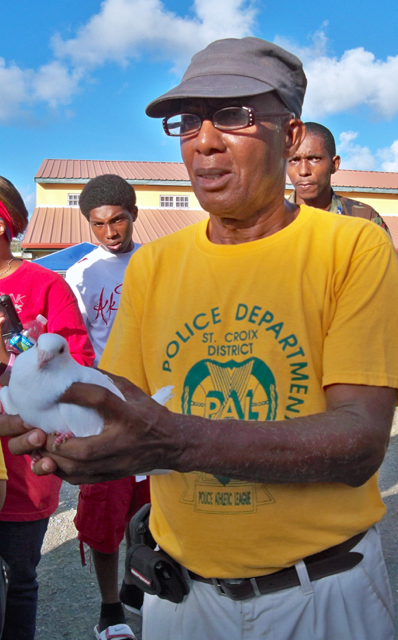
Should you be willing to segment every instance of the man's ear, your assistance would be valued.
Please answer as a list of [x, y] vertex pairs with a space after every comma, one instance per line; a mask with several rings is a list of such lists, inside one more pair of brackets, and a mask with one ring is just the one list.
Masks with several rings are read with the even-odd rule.
[[132, 221], [135, 222], [137, 218], [138, 214], [138, 207], [135, 205], [131, 213], [132, 217]]
[[0, 236], [3, 236], [6, 232], [6, 227], [4, 223], [0, 221]]
[[285, 148], [284, 157], [287, 159], [294, 156], [304, 139], [305, 138], [306, 130], [304, 123], [298, 118], [294, 118], [289, 121], [286, 128], [285, 144]]
[[339, 169], [341, 161], [341, 159], [339, 155], [335, 155], [332, 159], [332, 161], [331, 174], [332, 174], [336, 173]]

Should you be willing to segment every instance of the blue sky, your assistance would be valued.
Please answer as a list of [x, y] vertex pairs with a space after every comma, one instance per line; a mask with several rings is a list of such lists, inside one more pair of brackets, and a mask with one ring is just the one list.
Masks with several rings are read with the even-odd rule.
[[367, 0], [336, 0], [332, 3], [309, 0], [295, 5], [265, 1], [216, 0], [103, 0], [40, 0], [19, 0], [2, 4], [2, 36], [0, 42], [0, 173], [10, 179], [22, 193], [31, 212], [35, 203], [34, 176], [44, 158], [59, 158], [115, 160], [180, 161], [178, 141], [167, 138], [162, 132], [161, 121], [145, 117], [144, 110], [148, 102], [176, 84], [193, 54], [215, 39], [251, 35], [274, 41], [295, 53], [303, 60], [309, 84], [302, 119], [320, 121], [333, 131], [343, 160], [342, 168], [398, 172], [398, 3], [394, 0], [380, 0], [376, 4]]

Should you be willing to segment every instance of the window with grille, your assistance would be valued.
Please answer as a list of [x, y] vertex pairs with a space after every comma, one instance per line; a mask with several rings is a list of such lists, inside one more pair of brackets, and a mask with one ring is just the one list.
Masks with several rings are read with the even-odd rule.
[[79, 205], [79, 194], [73, 194], [69, 193], [68, 196], [68, 206], [73, 207], [78, 207]]
[[176, 196], [176, 208], [184, 208], [189, 207], [189, 197], [187, 196]]
[[170, 196], [160, 195], [160, 207], [169, 208], [189, 208], [189, 196]]
[[173, 208], [174, 204], [174, 197], [172, 196], [160, 196], [160, 206], [163, 207]]

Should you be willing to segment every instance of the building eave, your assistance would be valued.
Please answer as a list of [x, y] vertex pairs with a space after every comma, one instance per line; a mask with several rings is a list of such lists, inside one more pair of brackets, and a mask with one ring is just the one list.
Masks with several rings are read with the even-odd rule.
[[[173, 179], [165, 180], [152, 180], [148, 179], [144, 180], [134, 179], [126, 179], [126, 182], [133, 185], [143, 185], [164, 186], [171, 187], [169, 186], [184, 187], [191, 187], [191, 182], [188, 180], [171, 180]], [[85, 184], [89, 182], [90, 178], [84, 179], [80, 178], [78, 179], [74, 179], [70, 178], [66, 179], [56, 178], [57, 179], [49, 178], [35, 178], [35, 182], [39, 184]]]
[[[378, 193], [393, 195], [398, 194], [398, 189], [378, 188], [363, 187], [353, 186], [344, 186], [332, 185], [334, 191], [338, 192], [363, 193], [374, 193], [380, 194]], [[293, 191], [294, 189], [290, 183], [286, 183], [285, 187], [287, 191]]]

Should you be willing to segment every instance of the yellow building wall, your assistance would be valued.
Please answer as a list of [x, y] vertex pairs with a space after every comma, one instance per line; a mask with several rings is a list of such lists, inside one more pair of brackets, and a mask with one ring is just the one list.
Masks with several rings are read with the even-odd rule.
[[140, 185], [134, 185], [137, 197], [137, 204], [139, 207], [156, 208], [160, 207], [160, 195], [174, 196], [178, 196], [182, 195], [189, 196], [189, 208], [194, 209], [201, 209], [198, 201], [191, 187], [176, 187], [172, 185], [159, 187], [160, 186]]
[[80, 194], [84, 185], [46, 184], [48, 183], [42, 184], [36, 183], [36, 206], [45, 206], [49, 207], [54, 206], [68, 206], [68, 193], [73, 193]]
[[[190, 199], [189, 202], [189, 208], [194, 209], [201, 209], [199, 203], [191, 187], [177, 187], [171, 184], [171, 186], [134, 185], [137, 196], [137, 203], [139, 207], [154, 208], [160, 208], [160, 195], [188, 195]], [[68, 193], [80, 194], [85, 184], [59, 184], [49, 183], [41, 184], [37, 183], [37, 206], [68, 206]], [[363, 194], [356, 192], [340, 192], [336, 188], [336, 192], [347, 197], [360, 201], [371, 206], [382, 215], [398, 215], [398, 194], [363, 193]], [[286, 190], [286, 197], [289, 197], [291, 190]]]
[[[194, 209], [199, 209], [201, 208], [195, 195], [191, 187], [177, 187], [171, 184], [170, 186], [134, 185], [137, 197], [137, 203], [138, 207], [155, 208], [160, 208], [160, 195], [172, 196], [185, 195], [189, 196], [189, 208]], [[36, 206], [59, 206], [68, 207], [68, 194], [80, 194], [85, 184], [72, 184], [36, 183]]]

